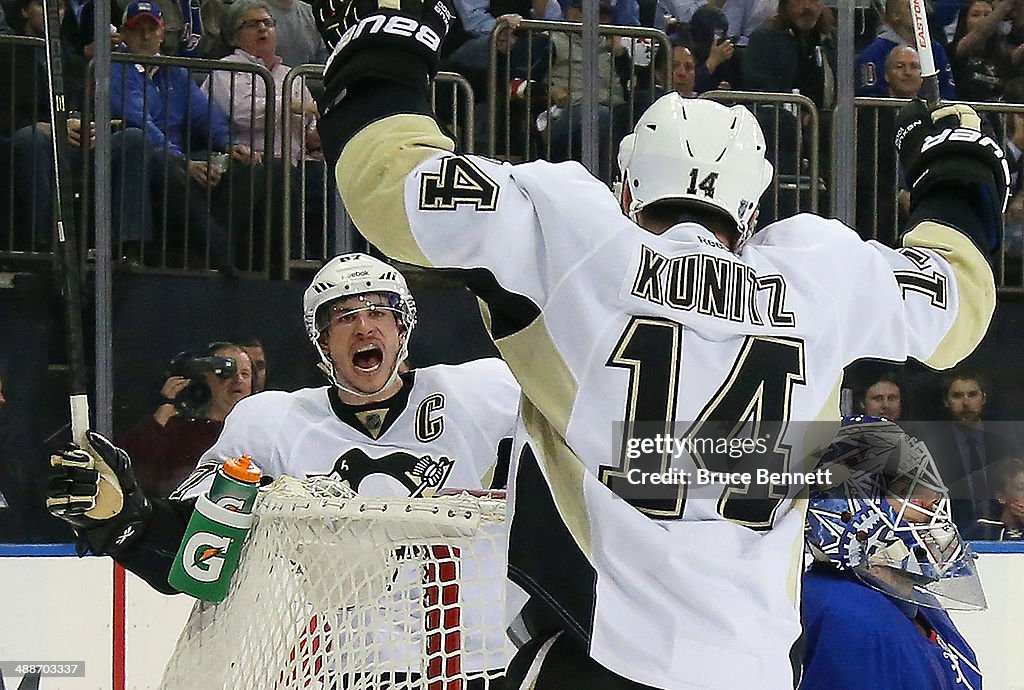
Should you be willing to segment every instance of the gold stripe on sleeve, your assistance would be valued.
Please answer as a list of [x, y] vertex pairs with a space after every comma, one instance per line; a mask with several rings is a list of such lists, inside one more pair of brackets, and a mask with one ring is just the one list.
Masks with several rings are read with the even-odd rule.
[[[805, 457], [800, 467], [792, 469], [803, 472], [812, 471], [839, 428], [841, 383], [843, 377], [841, 373], [834, 383], [831, 391], [815, 418], [807, 423], [803, 441]], [[790, 557], [791, 566], [786, 579], [787, 592], [794, 607], [799, 609], [802, 590], [802, 576], [804, 569], [804, 538], [802, 529], [791, 546]], [[801, 522], [805, 524], [808, 505], [808, 487], [803, 487], [795, 497], [790, 509], [798, 511], [802, 517]]]
[[384, 118], [360, 130], [346, 145], [335, 168], [337, 184], [346, 209], [360, 232], [388, 256], [417, 266], [430, 267], [431, 263], [417, 244], [411, 232], [404, 201], [404, 183], [408, 175], [423, 161], [439, 153], [454, 151], [454, 143], [443, 135], [432, 118], [421, 115], [402, 114]]
[[576, 380], [554, 343], [542, 315], [525, 328], [496, 342], [501, 354], [514, 372], [523, 390], [522, 419], [549, 481], [554, 502], [566, 526], [587, 558], [591, 557], [591, 531], [584, 500], [583, 487], [585, 468], [582, 462], [568, 446], [565, 440], [569, 420], [578, 389]]
[[904, 246], [930, 249], [942, 255], [950, 264], [956, 277], [959, 308], [954, 321], [944, 338], [924, 363], [938, 369], [950, 368], [973, 351], [984, 337], [994, 312], [996, 299], [994, 279], [990, 266], [983, 255], [966, 236], [956, 230], [932, 221], [926, 221], [919, 224], [904, 237]]
[[[578, 389], [576, 379], [561, 356], [547, 329], [543, 313], [527, 326], [513, 334], [496, 341], [496, 345], [521, 385], [524, 395], [537, 407], [559, 435], [565, 436]], [[489, 322], [489, 313], [485, 311], [484, 318]]]
[[592, 563], [591, 529], [585, 503], [584, 492], [585, 469], [582, 462], [567, 445], [564, 439], [529, 400], [523, 399], [521, 414], [524, 426], [537, 453], [537, 461], [542, 463], [551, 491], [552, 499], [563, 522], [584, 556]]

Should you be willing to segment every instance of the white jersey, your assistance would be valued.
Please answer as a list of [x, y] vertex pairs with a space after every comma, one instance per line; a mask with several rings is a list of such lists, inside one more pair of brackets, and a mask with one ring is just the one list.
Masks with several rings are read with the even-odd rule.
[[459, 365], [438, 365], [415, 370], [403, 376], [407, 383], [391, 401], [354, 407], [340, 403], [329, 386], [292, 392], [268, 391], [241, 400], [229, 414], [217, 442], [201, 456], [196, 469], [171, 496], [180, 500], [209, 491], [216, 471], [224, 460], [248, 454], [266, 475], [299, 477], [330, 476], [344, 480], [357, 493], [378, 497], [432, 496], [441, 488], [485, 489], [490, 487], [500, 442], [514, 433], [520, 390], [504, 362], [497, 359], [483, 359]]
[[[505, 364], [500, 359], [483, 359], [459, 365], [435, 365], [403, 374], [404, 385], [398, 394], [386, 402], [352, 407], [340, 403], [329, 386], [292, 392], [266, 391], [241, 400], [231, 412], [216, 443], [202, 455], [196, 469], [170, 497], [182, 500], [208, 491], [223, 460], [249, 454], [266, 475], [299, 477], [328, 476], [340, 478], [359, 494], [394, 498], [431, 496], [441, 489], [475, 489], [504, 488], [508, 455], [515, 426], [521, 390]], [[513, 651], [505, 636], [505, 612], [500, 591], [477, 591], [500, 582], [500, 572], [478, 572], [480, 582], [465, 582], [461, 591], [464, 621], [484, 621], [478, 628], [487, 631], [487, 639], [478, 639], [471, 633], [464, 642], [464, 670], [474, 672], [505, 667]], [[415, 669], [421, 655], [418, 647], [388, 660], [390, 670]], [[493, 543], [498, 549], [505, 543], [501, 534], [475, 543], [477, 552]], [[502, 558], [498, 555], [485, 562], [489, 567], [501, 569]], [[401, 640], [405, 636], [387, 631], [383, 625], [382, 636]], [[382, 618], [395, 622], [394, 614]]]
[[[804, 214], [771, 225], [734, 255], [701, 225], [681, 224], [656, 237], [623, 216], [612, 193], [579, 165], [536, 162], [514, 166], [474, 156], [454, 156], [431, 118], [401, 114], [372, 123], [347, 143], [336, 169], [340, 191], [357, 227], [390, 257], [426, 267], [459, 268], [479, 297], [490, 332], [523, 388], [524, 400], [510, 481], [510, 578], [551, 605], [599, 663], [624, 677], [660, 688], [793, 688], [791, 651], [800, 633], [798, 606], [804, 517], [796, 486], [766, 481], [639, 487], [630, 479], [670, 469], [665, 455], [625, 456], [621, 420], [660, 420], [662, 430], [680, 423], [699, 431], [725, 419], [771, 424], [780, 435], [765, 457], [773, 471], [787, 471], [806, 452], [803, 421], [838, 420], [838, 393], [844, 366], [864, 356], [903, 361], [908, 355], [942, 369], [970, 353], [984, 334], [994, 308], [994, 284], [988, 264], [965, 236], [931, 221], [917, 226], [899, 252], [862, 239], [838, 222]], [[729, 469], [721, 455], [692, 453], [671, 462], [671, 468], [687, 472]]]

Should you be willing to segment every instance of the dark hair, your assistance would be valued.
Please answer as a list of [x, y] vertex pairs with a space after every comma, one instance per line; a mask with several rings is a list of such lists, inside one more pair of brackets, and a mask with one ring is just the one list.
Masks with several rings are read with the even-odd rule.
[[4, 4], [4, 9], [7, 14], [7, 21], [12, 31], [18, 34], [22, 34], [27, 24], [27, 19], [22, 15], [22, 11], [34, 2], [40, 2], [43, 0], [13, 0], [8, 4]]
[[[42, 2], [42, 0], [11, 0], [10, 2], [4, 4], [4, 9], [8, 11], [12, 14], [20, 14], [21, 11], [26, 8], [34, 2]], [[7, 21], [11, 21], [9, 17]]]
[[[833, 34], [835, 28], [835, 17], [829, 6], [823, 4], [821, 13], [812, 30], [822, 37]], [[786, 14], [786, 10], [790, 0], [778, 0], [777, 13], [773, 20], [776, 27], [793, 31], [793, 33], [798, 33], [796, 26], [791, 23]]]
[[855, 388], [855, 397], [857, 401], [862, 402], [865, 400], [868, 390], [873, 386], [879, 383], [886, 382], [895, 385], [900, 391], [902, 396], [904, 386], [900, 379], [899, 375], [894, 371], [886, 371], [869, 379]]
[[208, 354], [213, 355], [217, 350], [230, 348], [237, 349], [242, 349], [238, 342], [232, 341], [224, 340], [222, 341], [214, 341], [210, 342], [205, 346]]
[[[950, 61], [956, 60], [956, 53], [959, 42], [968, 34], [967, 17], [972, 6], [980, 2], [992, 6], [991, 0], [964, 0], [958, 13], [956, 29], [948, 50]], [[1003, 45], [1003, 36], [998, 30], [992, 32], [985, 40], [983, 44], [973, 52], [974, 56], [985, 58], [995, 62], [1005, 59], [1007, 52]]]
[[735, 222], [729, 214], [719, 208], [688, 199], [669, 199], [662, 201], [658, 201], [643, 207], [642, 211], [646, 221], [668, 227], [685, 222], [692, 222], [703, 226], [713, 232], [720, 232], [729, 236], [735, 240], [740, 235]]
[[946, 376], [943, 380], [943, 385], [942, 389], [944, 399], [948, 394], [950, 388], [954, 382], [964, 380], [972, 380], [976, 382], [983, 393], [985, 393], [987, 388], [987, 383], [983, 377], [974, 370], [966, 370], [955, 371]]
[[712, 5], [703, 5], [695, 11], [689, 25], [691, 43], [689, 47], [697, 63], [702, 64], [708, 59], [711, 49], [718, 41], [726, 38], [728, 34], [729, 22], [722, 10]]
[[671, 64], [672, 54], [676, 48], [685, 48], [692, 52], [691, 45], [677, 37], [671, 39], [668, 50], [656, 49], [654, 56], [653, 69], [659, 73], [663, 71], [667, 64]]
[[245, 347], [258, 347], [263, 348], [264, 346], [260, 338], [253, 334], [244, 334], [239, 337], [231, 338], [230, 342], [244, 348]]
[[712, 5], [703, 5], [695, 11], [690, 21], [690, 32], [694, 43], [713, 43], [716, 38], [726, 38], [730, 22], [722, 10]]
[[1024, 473], [1024, 460], [1016, 458], [1009, 458], [997, 462], [990, 470], [993, 479], [992, 486], [993, 493], [998, 492], [1004, 492], [1011, 481], [1018, 475]]

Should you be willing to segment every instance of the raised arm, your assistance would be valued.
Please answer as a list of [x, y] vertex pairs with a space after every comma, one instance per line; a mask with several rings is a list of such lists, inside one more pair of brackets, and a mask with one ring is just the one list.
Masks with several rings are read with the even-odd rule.
[[[995, 307], [995, 281], [985, 255], [999, 248], [1010, 179], [1007, 161], [999, 145], [981, 130], [981, 119], [973, 109], [963, 104], [945, 104], [930, 110], [921, 100], [914, 100], [899, 113], [896, 143], [911, 191], [909, 231], [904, 237], [901, 255], [913, 265], [903, 273], [895, 272], [896, 279], [908, 302], [907, 294], [928, 295], [933, 302], [958, 303], [954, 320], [934, 351], [921, 359], [936, 368], [950, 367], [973, 350], [984, 334]], [[948, 265], [952, 280], [947, 281], [948, 289], [955, 289], [955, 294], [944, 294], [941, 272], [929, 267], [935, 254]]]
[[[335, 167], [335, 174], [345, 206], [359, 231], [388, 256], [419, 266], [459, 270], [472, 289], [489, 303], [517, 313], [520, 319], [535, 315], [553, 281], [544, 268], [558, 243], [570, 243], [582, 254], [609, 236], [577, 223], [560, 222], [557, 231], [544, 227], [542, 207], [571, 188], [594, 198], [591, 208], [607, 209], [602, 218], [624, 220], [612, 193], [577, 164], [531, 163], [513, 166], [477, 156], [454, 155], [454, 144], [439, 128], [428, 101], [429, 87], [437, 62], [437, 50], [449, 18], [445, 4], [423, 5], [417, 0], [404, 1], [401, 11], [378, 9], [376, 0], [319, 4], [315, 10], [321, 33], [336, 46], [327, 67], [319, 127], [325, 154]], [[354, 14], [363, 19], [347, 28], [342, 18]], [[389, 26], [402, 28], [403, 36], [385, 35]]]

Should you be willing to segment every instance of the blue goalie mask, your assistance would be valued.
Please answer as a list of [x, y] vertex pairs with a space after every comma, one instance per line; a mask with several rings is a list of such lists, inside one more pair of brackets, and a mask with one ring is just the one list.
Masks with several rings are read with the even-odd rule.
[[865, 416], [847, 417], [816, 466], [819, 470], [829, 470], [830, 482], [810, 492], [805, 542], [814, 558], [853, 573], [867, 585], [900, 600], [936, 608], [976, 610], [985, 608], [985, 600], [974, 564], [975, 557], [968, 544], [963, 541], [951, 518], [948, 491], [925, 444], [888, 420]]

